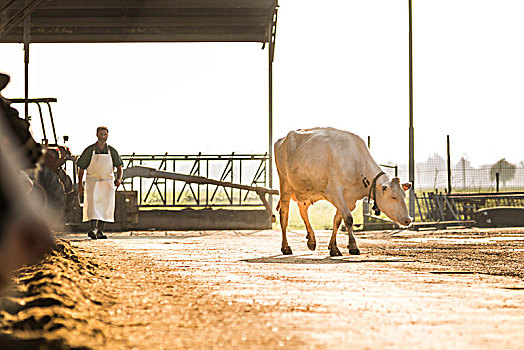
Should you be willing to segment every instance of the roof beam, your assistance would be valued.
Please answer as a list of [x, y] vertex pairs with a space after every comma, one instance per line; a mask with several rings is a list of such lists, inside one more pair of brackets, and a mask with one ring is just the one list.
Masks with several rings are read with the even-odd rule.
[[209, 17], [204, 17], [190, 16], [188, 17], [94, 17], [31, 17], [31, 26], [36, 27], [80, 26], [94, 27], [143, 26], [178, 27], [181, 26], [187, 27], [198, 26], [255, 26], [259, 25], [262, 26], [267, 23], [267, 16], [229, 17], [225, 16]]
[[[35, 34], [31, 34], [31, 43], [115, 43], [122, 42], [255, 42], [263, 42], [267, 40], [267, 34], [256, 35], [243, 33], [215, 34], [206, 33], [202, 34], [181, 34], [171, 33], [169, 34], [76, 34], [72, 35], [64, 34], [41, 35]], [[0, 40], [0, 42], [18, 42], [19, 36], [15, 37], [8, 35]]]
[[[12, 30], [39, 7], [44, 0], [33, 0], [28, 2], [24, 7], [20, 9], [13, 15], [7, 20], [1, 24], [0, 29], [0, 38], [6, 35], [10, 31]], [[5, 4], [6, 8], [10, 4]]]
[[[44, 8], [51, 9], [99, 9], [120, 8], [118, 9], [133, 8], [139, 9], [148, 8], [271, 8], [276, 5], [276, 0], [212, 0], [124, 0], [92, 0], [86, 1], [64, 0], [54, 0], [46, 3]], [[18, 0], [14, 6], [22, 7], [23, 1]]]

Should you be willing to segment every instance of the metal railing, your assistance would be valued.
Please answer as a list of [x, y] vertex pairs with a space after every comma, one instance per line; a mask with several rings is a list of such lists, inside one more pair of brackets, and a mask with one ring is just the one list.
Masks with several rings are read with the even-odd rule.
[[[124, 168], [136, 166], [145, 166], [159, 170], [188, 175], [204, 177], [221, 181], [259, 187], [267, 187], [268, 177], [267, 167], [269, 162], [269, 154], [221, 154], [171, 155], [166, 153], [162, 155], [123, 155]], [[156, 178], [134, 177], [123, 181], [122, 190], [136, 190], [138, 194], [138, 204], [142, 207], [256, 207], [264, 205], [255, 191], [210, 184], [200, 184], [162, 178]]]
[[524, 192], [513, 192], [495, 193], [491, 192], [483, 193], [457, 193], [425, 192], [416, 196], [416, 204], [417, 208], [415, 220], [420, 221], [462, 221], [473, 220], [476, 212], [482, 209], [500, 207], [524, 207]]

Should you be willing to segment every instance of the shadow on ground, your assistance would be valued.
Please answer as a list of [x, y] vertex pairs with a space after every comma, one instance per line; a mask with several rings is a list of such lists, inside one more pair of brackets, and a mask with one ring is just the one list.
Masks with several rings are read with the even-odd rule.
[[335, 258], [330, 257], [318, 258], [312, 258], [308, 253], [303, 255], [289, 256], [278, 255], [240, 260], [241, 261], [251, 263], [267, 263], [290, 264], [335, 264], [358, 263], [400, 263], [415, 262], [412, 260], [408, 260], [389, 258], [391, 259], [377, 258], [355, 258], [351, 257]]

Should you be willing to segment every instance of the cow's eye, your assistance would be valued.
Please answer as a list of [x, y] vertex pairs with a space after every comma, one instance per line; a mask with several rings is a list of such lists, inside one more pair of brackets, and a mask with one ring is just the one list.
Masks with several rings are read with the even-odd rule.
[[395, 200], [398, 198], [395, 196], [393, 196], [392, 199]]

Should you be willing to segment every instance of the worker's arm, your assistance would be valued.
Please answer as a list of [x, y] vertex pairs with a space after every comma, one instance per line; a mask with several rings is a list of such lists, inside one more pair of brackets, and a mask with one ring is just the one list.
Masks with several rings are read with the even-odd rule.
[[123, 172], [122, 166], [120, 165], [121, 166], [117, 166], [117, 172], [116, 177], [114, 183], [115, 187], [117, 187], [121, 184]]
[[85, 170], [81, 168], [78, 168], [78, 192], [81, 193], [82, 193], [84, 189], [83, 184], [83, 178]]
[[83, 182], [83, 176], [85, 171], [89, 165], [91, 161], [93, 150], [94, 145], [91, 145], [84, 150], [79, 158], [77, 159], [76, 164], [78, 168], [78, 193], [82, 193], [84, 189]]

